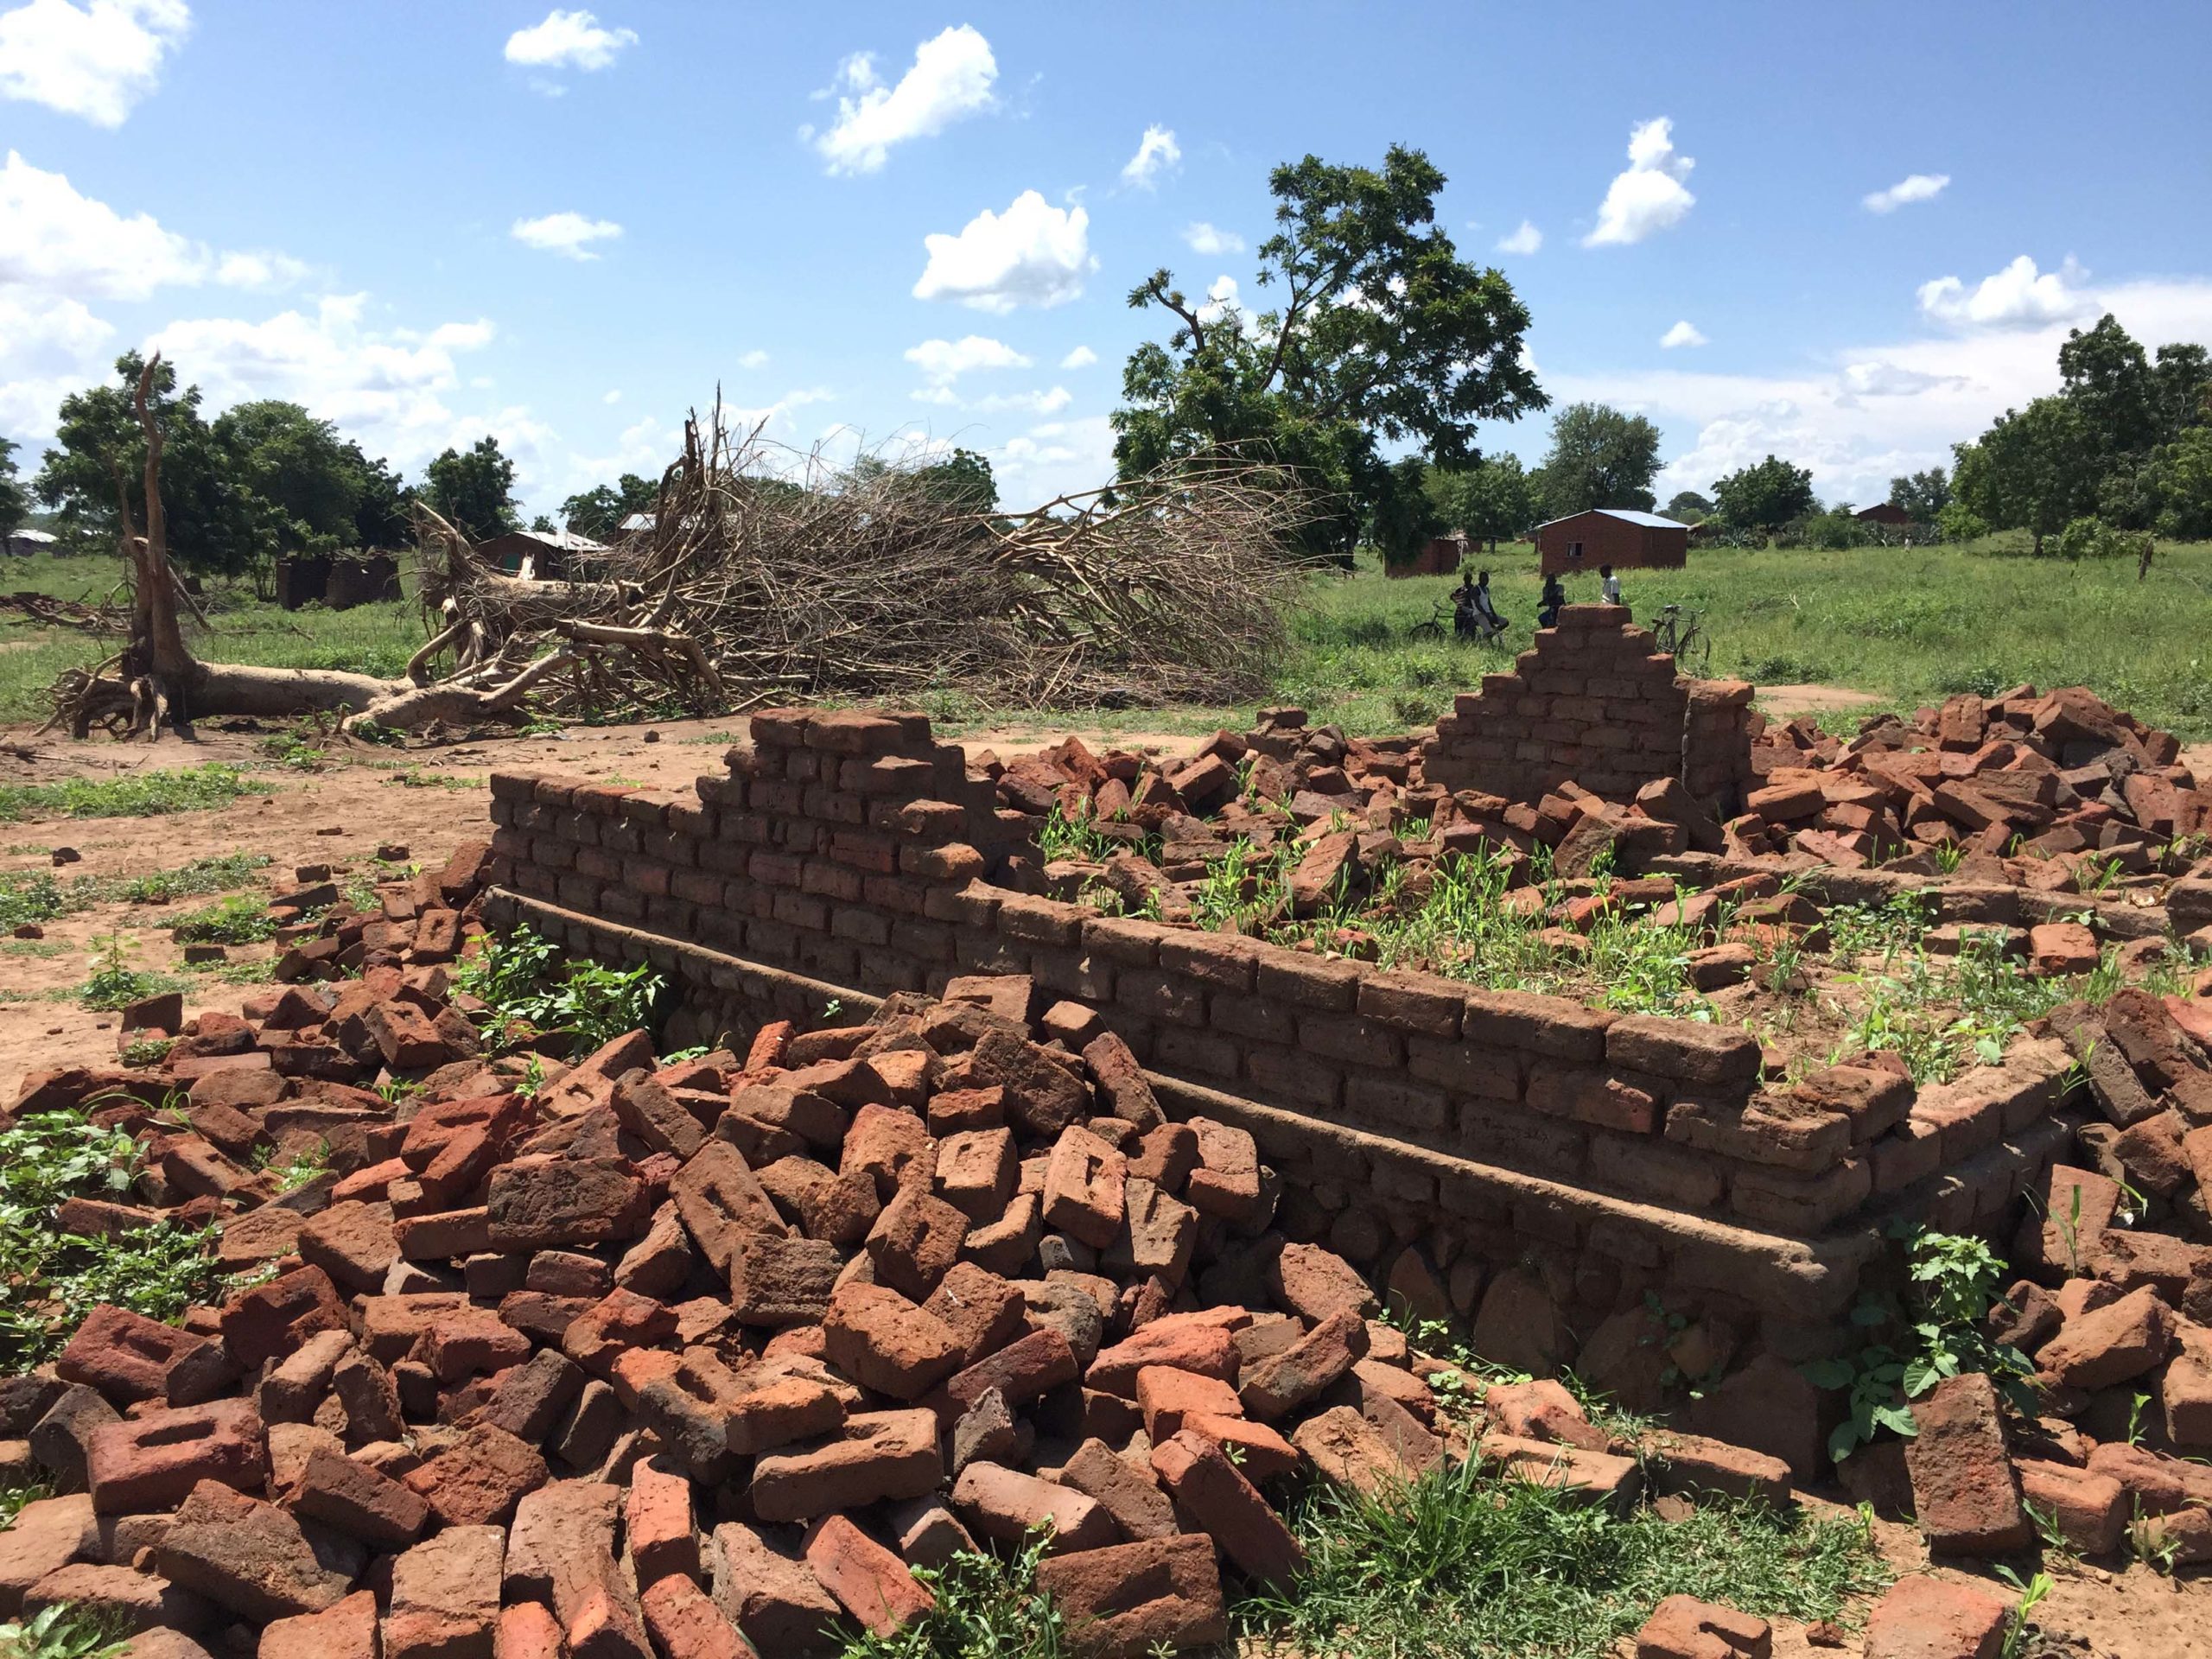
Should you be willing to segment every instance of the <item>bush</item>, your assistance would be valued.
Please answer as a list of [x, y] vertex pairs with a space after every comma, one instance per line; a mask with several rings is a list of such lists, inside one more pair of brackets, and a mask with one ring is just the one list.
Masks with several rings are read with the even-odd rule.
[[2121, 530], [2093, 517], [2076, 518], [2046, 543], [2048, 555], [2076, 562], [2085, 559], [2106, 559], [2131, 560], [2139, 558], [2151, 543], [2151, 537], [2143, 532]]

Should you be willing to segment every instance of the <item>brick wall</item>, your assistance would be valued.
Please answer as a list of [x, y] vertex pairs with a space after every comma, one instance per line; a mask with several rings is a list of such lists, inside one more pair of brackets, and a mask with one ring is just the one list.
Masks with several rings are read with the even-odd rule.
[[1569, 606], [1554, 629], [1537, 631], [1535, 647], [1521, 653], [1512, 671], [1484, 675], [1480, 692], [1460, 695], [1423, 753], [1427, 780], [1451, 791], [1472, 790], [1518, 801], [1533, 801], [1568, 780], [1607, 799], [1624, 801], [1656, 778], [1680, 778], [1700, 800], [1726, 816], [1738, 811], [1750, 778], [1751, 685], [1743, 682], [1694, 680], [1676, 676], [1673, 658], [1655, 653], [1651, 632], [1632, 625], [1624, 607]]
[[708, 1040], [773, 1017], [855, 1019], [893, 991], [937, 991], [957, 974], [1027, 973], [1050, 995], [1086, 1002], [1129, 1043], [1168, 1101], [1245, 1122], [1319, 1225], [1356, 1214], [1385, 1238], [1424, 1230], [1494, 1270], [1526, 1259], [1596, 1276], [1574, 1294], [1592, 1319], [1621, 1297], [1686, 1284], [1780, 1329], [1828, 1319], [1847, 1306], [1885, 1213], [1898, 1209], [1994, 1228], [2064, 1134], [2052, 1117], [2065, 1056], [2031, 1057], [1919, 1103], [1900, 1085], [1845, 1068], [1780, 1087], [1763, 1083], [1759, 1046], [1740, 1030], [1590, 1009], [1567, 999], [1503, 992], [1128, 918], [992, 886], [986, 879], [1027, 827], [920, 717], [780, 712], [754, 717], [753, 747], [730, 751], [728, 774], [699, 779], [690, 798], [536, 774], [494, 774], [495, 921], [524, 921], [590, 957], [654, 961], [683, 992], [678, 1040]]

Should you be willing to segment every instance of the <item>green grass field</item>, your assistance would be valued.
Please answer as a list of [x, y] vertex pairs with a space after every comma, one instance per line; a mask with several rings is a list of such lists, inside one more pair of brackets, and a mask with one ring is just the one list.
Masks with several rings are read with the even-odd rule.
[[[1640, 619], [1669, 601], [1703, 611], [1713, 641], [1713, 671], [1765, 683], [1827, 683], [1859, 689], [1904, 709], [1962, 690], [1992, 693], [2015, 683], [2086, 684], [2111, 702], [2194, 741], [2212, 738], [2212, 543], [2162, 543], [2147, 582], [2127, 563], [2070, 563], [2014, 556], [1996, 547], [1694, 552], [1685, 570], [1623, 573], [1626, 600]], [[1513, 627], [1502, 650], [1410, 637], [1453, 585], [1447, 576], [1389, 580], [1368, 559], [1352, 575], [1318, 576], [1292, 624], [1292, 644], [1267, 702], [1296, 702], [1356, 732], [1387, 732], [1427, 722], [1449, 708], [1452, 695], [1529, 643], [1539, 585], [1533, 547], [1516, 543], [1487, 556], [1497, 605]], [[423, 633], [413, 602], [289, 613], [226, 588], [211, 597], [215, 632], [197, 644], [209, 659], [398, 673]], [[1255, 706], [1012, 712], [949, 694], [923, 700], [953, 733], [1010, 721], [1130, 730], [1197, 730], [1248, 722]], [[60, 671], [98, 654], [86, 637], [0, 620], [0, 721], [42, 716], [41, 693]], [[0, 587], [97, 600], [114, 588], [118, 568], [110, 559], [37, 559], [0, 567]], [[1594, 599], [1593, 578], [1569, 585], [1571, 600]]]

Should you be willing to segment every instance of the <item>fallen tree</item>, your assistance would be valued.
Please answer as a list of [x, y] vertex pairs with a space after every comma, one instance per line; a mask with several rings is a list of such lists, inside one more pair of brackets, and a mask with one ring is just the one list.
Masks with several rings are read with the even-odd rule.
[[148, 404], [157, 356], [142, 373], [135, 405], [145, 437], [146, 524], [137, 533], [124, 500], [123, 550], [132, 590], [127, 641], [116, 655], [56, 682], [50, 725], [145, 737], [213, 716], [289, 717], [324, 712], [396, 731], [522, 719], [527, 709], [570, 717], [726, 713], [776, 698], [908, 696], [940, 687], [1015, 706], [1239, 698], [1257, 692], [1281, 651], [1300, 567], [1287, 550], [1306, 511], [1304, 495], [1281, 469], [1221, 456], [1010, 513], [978, 513], [933, 493], [915, 470], [890, 466], [833, 470], [817, 454], [798, 458], [763, 442], [758, 428], [733, 437], [715, 412], [687, 422], [683, 453], [664, 475], [652, 529], [599, 555], [567, 581], [527, 581], [492, 569], [462, 534], [429, 509], [417, 507], [427, 639], [398, 679], [354, 672], [201, 662], [187, 642], [158, 488], [162, 437]]

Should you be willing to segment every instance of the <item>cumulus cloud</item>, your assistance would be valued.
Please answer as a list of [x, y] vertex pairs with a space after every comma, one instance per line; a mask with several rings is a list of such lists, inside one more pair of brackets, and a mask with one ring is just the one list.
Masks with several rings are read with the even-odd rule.
[[156, 88], [164, 55], [180, 45], [191, 24], [190, 10], [183, 0], [33, 0], [0, 14], [0, 97], [35, 103], [107, 128], [120, 127], [136, 104]]
[[1701, 346], [1708, 343], [1707, 338], [1688, 321], [1681, 320], [1674, 324], [1661, 338], [1658, 343], [1662, 348], [1671, 349], [1688, 346]]
[[78, 191], [65, 175], [40, 169], [10, 149], [0, 167], [0, 286], [16, 285], [73, 297], [139, 301], [164, 287], [208, 283], [248, 289], [285, 287], [306, 274], [307, 265], [283, 254], [268, 251], [219, 253], [164, 227], [145, 212], [127, 215]]
[[1198, 308], [1196, 315], [1200, 323], [1211, 323], [1221, 320], [1239, 308], [1240, 298], [1239, 285], [1233, 277], [1224, 273], [1217, 276], [1207, 290], [1207, 301]]
[[597, 259], [600, 256], [588, 245], [594, 242], [617, 238], [624, 233], [620, 224], [607, 220], [588, 219], [580, 213], [564, 211], [536, 218], [517, 219], [511, 228], [511, 237], [528, 246], [581, 261]]
[[1115, 437], [1108, 416], [1041, 422], [995, 449], [987, 450], [1005, 499], [1041, 502], [1067, 493], [1094, 488], [1116, 474], [1113, 454]]
[[1056, 385], [1048, 390], [1020, 393], [994, 394], [976, 401], [969, 407], [983, 413], [1019, 410], [1041, 415], [1055, 414], [1071, 403], [1071, 395], [1063, 387]]
[[513, 32], [505, 42], [505, 57], [507, 62], [534, 68], [596, 71], [611, 67], [623, 50], [638, 43], [639, 35], [626, 28], [606, 29], [588, 10], [552, 10], [540, 23]]
[[1182, 155], [1173, 130], [1157, 125], [1147, 125], [1136, 151], [1121, 170], [1123, 183], [1147, 190], [1155, 188], [1160, 178], [1179, 166]]
[[1950, 177], [1947, 175], [1911, 174], [1891, 188], [1868, 194], [1861, 199], [1866, 210], [1879, 214], [1885, 214], [1905, 204], [1932, 200], [1948, 186]]
[[1500, 239], [1496, 245], [1497, 251], [1512, 255], [1531, 255], [1540, 251], [1543, 241], [1542, 232], [1529, 220], [1524, 219], [1516, 229]]
[[740, 366], [747, 370], [756, 370], [766, 365], [769, 360], [769, 355], [764, 349], [753, 348], [740, 355], [737, 360]]
[[1599, 208], [1597, 226], [1582, 240], [1585, 246], [1633, 244], [1679, 223], [1696, 200], [1683, 183], [1695, 164], [1692, 158], [1676, 154], [1671, 137], [1671, 118], [1662, 116], [1633, 127], [1628, 148], [1630, 167], [1612, 180]]
[[917, 366], [931, 385], [948, 385], [963, 373], [983, 369], [1027, 368], [1032, 365], [1031, 359], [995, 339], [970, 334], [957, 340], [930, 339], [906, 350], [904, 359]]
[[914, 62], [893, 86], [881, 82], [873, 54], [859, 53], [843, 60], [832, 91], [839, 91], [837, 120], [814, 140], [831, 174], [869, 174], [883, 168], [892, 148], [917, 138], [935, 136], [954, 122], [991, 107], [997, 67], [986, 38], [970, 25], [950, 27], [917, 48]]
[[1245, 251], [1246, 244], [1243, 237], [1235, 232], [1221, 229], [1206, 221], [1195, 221], [1186, 226], [1182, 233], [1185, 242], [1193, 251], [1202, 255], [1215, 256]]
[[994, 315], [1004, 315], [1024, 304], [1049, 308], [1080, 296], [1085, 276], [1097, 266], [1088, 245], [1088, 215], [1083, 207], [1053, 207], [1034, 189], [1018, 195], [1003, 215], [984, 209], [957, 235], [933, 232], [924, 238], [928, 255], [925, 269], [912, 291], [916, 299], [949, 299]]
[[1059, 367], [1063, 370], [1073, 370], [1095, 365], [1098, 360], [1097, 353], [1087, 346], [1079, 345], [1070, 351], [1060, 361]]
[[2069, 257], [2056, 271], [2039, 272], [2034, 259], [2023, 253], [2001, 270], [1970, 288], [1954, 275], [1922, 283], [1916, 293], [1922, 313], [1937, 321], [1964, 327], [2012, 327], [2033, 326], [2080, 316], [2095, 306], [2095, 299], [2076, 285], [2087, 275]]

